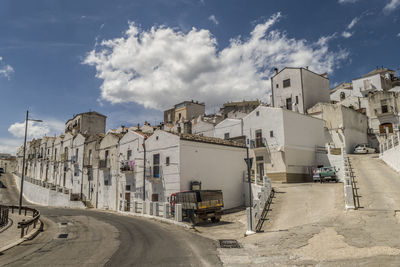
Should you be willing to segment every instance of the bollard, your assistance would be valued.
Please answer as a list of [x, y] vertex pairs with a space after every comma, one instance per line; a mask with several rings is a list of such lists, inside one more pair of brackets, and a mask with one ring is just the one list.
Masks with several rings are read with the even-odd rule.
[[163, 217], [165, 218], [169, 218], [169, 214], [170, 206], [168, 202], [166, 202], [162, 205], [164, 206], [163, 209], [164, 213], [163, 211]]
[[154, 204], [153, 211], [153, 215], [158, 216], [159, 216], [159, 205], [158, 204], [160, 203], [157, 202], [152, 203]]
[[175, 207], [175, 221], [180, 222], [182, 222], [182, 204], [176, 204]]

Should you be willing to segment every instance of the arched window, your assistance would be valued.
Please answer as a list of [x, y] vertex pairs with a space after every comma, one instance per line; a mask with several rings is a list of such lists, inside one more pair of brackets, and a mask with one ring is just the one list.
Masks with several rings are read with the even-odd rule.
[[346, 97], [344, 92], [340, 92], [340, 99], [341, 101], [345, 99]]

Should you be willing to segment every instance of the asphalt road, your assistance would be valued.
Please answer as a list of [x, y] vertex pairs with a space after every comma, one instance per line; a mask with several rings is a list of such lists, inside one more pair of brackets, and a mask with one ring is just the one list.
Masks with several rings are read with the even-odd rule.
[[[222, 266], [216, 251], [217, 246], [216, 242], [200, 236], [177, 226], [156, 222], [146, 219], [119, 215], [111, 212], [105, 212], [93, 210], [83, 210], [34, 206], [40, 210], [45, 227], [43, 232], [34, 239], [0, 254], [0, 266]], [[2, 203], [11, 204], [18, 204], [18, 192], [11, 175], [4, 175], [0, 177], [8, 189], [0, 189], [0, 192], [3, 196]], [[59, 234], [67, 234], [67, 238], [60, 238]]]

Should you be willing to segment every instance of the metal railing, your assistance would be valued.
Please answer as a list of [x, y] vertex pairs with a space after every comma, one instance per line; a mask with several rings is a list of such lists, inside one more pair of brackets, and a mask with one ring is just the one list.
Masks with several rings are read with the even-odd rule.
[[[23, 220], [20, 222], [18, 222], [18, 229], [21, 229], [21, 232], [20, 237], [22, 238], [28, 233], [29, 229], [29, 227], [33, 225], [33, 228], [36, 228], [40, 218], [40, 212], [37, 210], [33, 208], [25, 207], [21, 207], [21, 213], [23, 212], [25, 217], [26, 216], [27, 216], [30, 211], [32, 214], [32, 219], [27, 220]], [[15, 206], [11, 205], [13, 206], [8, 206], [9, 210], [11, 209], [11, 212], [14, 213], [14, 211], [18, 211], [19, 210], [19, 206]]]
[[8, 223], [9, 207], [7, 206], [0, 205], [0, 228], [1, 228], [7, 225]]

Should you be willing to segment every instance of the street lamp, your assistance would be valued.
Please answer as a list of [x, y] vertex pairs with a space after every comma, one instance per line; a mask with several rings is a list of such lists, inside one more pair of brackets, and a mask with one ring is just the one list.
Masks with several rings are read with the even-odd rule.
[[43, 122], [42, 120], [29, 119], [29, 112], [27, 109], [26, 113], [25, 128], [24, 142], [23, 151], [23, 163], [22, 168], [21, 183], [20, 188], [19, 207], [19, 215], [21, 215], [22, 202], [23, 192], [23, 186], [25, 170], [25, 160], [26, 142], [28, 125], [28, 121]]

